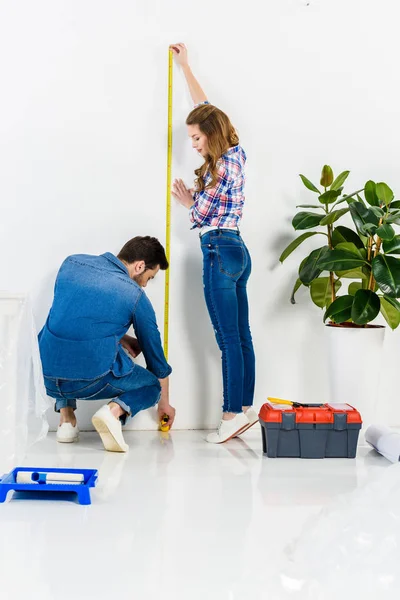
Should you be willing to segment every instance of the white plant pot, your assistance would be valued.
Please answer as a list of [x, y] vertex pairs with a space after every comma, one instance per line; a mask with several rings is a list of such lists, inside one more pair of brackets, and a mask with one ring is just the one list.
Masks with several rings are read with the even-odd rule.
[[328, 350], [330, 385], [330, 402], [351, 404], [360, 412], [363, 420], [363, 433], [368, 426], [376, 421], [376, 414], [380, 376], [385, 327], [352, 328], [329, 326], [325, 327], [328, 340]]

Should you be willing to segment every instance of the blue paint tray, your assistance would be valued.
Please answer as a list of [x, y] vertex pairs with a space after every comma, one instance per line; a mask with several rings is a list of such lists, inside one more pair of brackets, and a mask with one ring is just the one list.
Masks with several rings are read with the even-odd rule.
[[[58, 469], [54, 468], [48, 469], [44, 468], [18, 467], [9, 473], [0, 477], [0, 503], [4, 503], [10, 491], [43, 493], [48, 492], [72, 492], [78, 495], [79, 504], [84, 505], [91, 505], [90, 490], [91, 487], [95, 487], [98, 476], [98, 471], [91, 469]], [[83, 476], [83, 483], [46, 483], [45, 479], [41, 474], [48, 473], [75, 474]], [[17, 483], [17, 475], [21, 472], [34, 472], [37, 476], [37, 481], [30, 483]]]

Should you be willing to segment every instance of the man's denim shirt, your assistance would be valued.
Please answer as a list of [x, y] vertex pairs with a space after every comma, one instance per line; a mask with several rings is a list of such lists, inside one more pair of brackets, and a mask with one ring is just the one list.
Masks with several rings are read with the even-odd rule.
[[44, 373], [45, 377], [73, 380], [89, 380], [96, 379], [111, 372], [118, 377], [129, 374], [136, 367], [118, 342], [132, 325], [146, 361], [147, 369], [160, 379], [167, 377], [172, 371], [164, 356], [154, 310], [143, 289], [129, 277], [128, 271], [124, 264], [110, 252], [100, 256], [76, 255], [68, 257], [60, 268], [55, 285], [53, 304], [45, 325], [39, 335], [39, 344]]

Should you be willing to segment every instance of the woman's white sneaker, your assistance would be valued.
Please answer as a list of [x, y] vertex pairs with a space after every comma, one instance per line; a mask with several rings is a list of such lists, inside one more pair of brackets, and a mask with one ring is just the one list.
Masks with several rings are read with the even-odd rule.
[[238, 435], [245, 429], [249, 427], [249, 420], [244, 413], [238, 413], [233, 419], [229, 420], [221, 420], [218, 430], [207, 435], [206, 440], [207, 442], [216, 444], [225, 442]]
[[126, 452], [129, 450], [129, 446], [125, 442], [123, 437], [121, 421], [112, 414], [108, 405], [105, 405], [96, 412], [92, 418], [92, 422], [96, 430], [99, 434], [106, 450], [112, 452]]
[[77, 424], [74, 426], [70, 423], [65, 422], [58, 427], [56, 435], [57, 442], [64, 443], [72, 443], [78, 441], [79, 437], [79, 430]]
[[247, 427], [243, 429], [239, 435], [243, 434], [243, 433], [249, 429], [254, 425], [259, 422], [259, 418], [258, 413], [254, 410], [253, 406], [247, 410], [245, 414], [249, 421], [249, 423]]

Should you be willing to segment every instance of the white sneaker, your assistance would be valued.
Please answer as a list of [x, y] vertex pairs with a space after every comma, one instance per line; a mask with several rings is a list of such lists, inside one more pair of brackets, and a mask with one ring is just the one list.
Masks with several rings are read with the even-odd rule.
[[244, 429], [249, 427], [249, 421], [247, 417], [244, 413], [238, 413], [233, 419], [229, 420], [221, 420], [218, 430], [207, 435], [206, 441], [210, 443], [223, 443], [240, 434]]
[[249, 421], [249, 422], [248, 426], [241, 431], [239, 435], [243, 434], [243, 433], [249, 429], [254, 425], [259, 422], [259, 418], [258, 413], [254, 410], [253, 406], [247, 410], [245, 414]]
[[64, 443], [72, 443], [78, 441], [79, 437], [79, 430], [77, 424], [74, 426], [70, 423], [64, 423], [58, 426], [56, 437], [57, 442]]
[[129, 450], [129, 446], [125, 442], [123, 437], [121, 421], [112, 414], [108, 405], [105, 405], [96, 412], [92, 418], [92, 423], [99, 434], [106, 450], [112, 452], [126, 452]]

